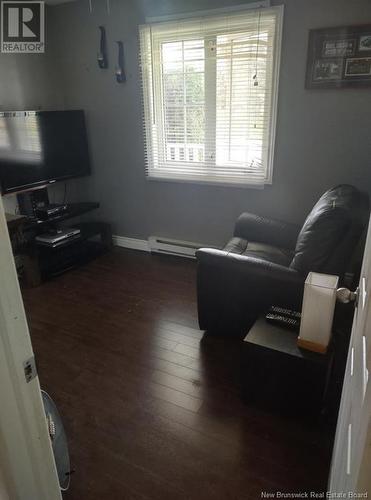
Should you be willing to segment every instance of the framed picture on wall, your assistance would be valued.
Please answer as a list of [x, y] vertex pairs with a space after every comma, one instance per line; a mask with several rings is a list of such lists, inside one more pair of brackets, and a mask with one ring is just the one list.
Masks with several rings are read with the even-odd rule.
[[363, 25], [309, 30], [309, 39], [306, 78], [306, 88], [310, 89], [319, 88], [371, 87], [371, 25]]

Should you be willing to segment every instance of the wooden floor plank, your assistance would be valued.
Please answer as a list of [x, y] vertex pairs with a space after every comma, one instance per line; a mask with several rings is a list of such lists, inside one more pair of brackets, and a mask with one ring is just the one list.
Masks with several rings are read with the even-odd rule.
[[85, 266], [32, 289], [23, 289], [23, 295], [42, 386], [54, 397], [63, 416], [68, 437], [74, 474], [70, 491], [65, 494], [66, 500], [177, 499], [198, 500], [259, 499], [262, 491], [320, 490], [325, 489], [329, 465], [331, 436], [325, 430], [310, 422], [277, 415], [245, 404], [240, 392], [239, 343], [220, 338], [209, 338], [198, 330], [195, 292], [196, 268], [192, 261], [117, 249]]

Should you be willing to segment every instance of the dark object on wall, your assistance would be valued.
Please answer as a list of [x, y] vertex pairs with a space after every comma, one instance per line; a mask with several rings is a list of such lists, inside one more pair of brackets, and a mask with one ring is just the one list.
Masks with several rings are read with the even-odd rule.
[[355, 248], [369, 217], [369, 197], [350, 185], [341, 185], [327, 191], [315, 205], [301, 229], [297, 226], [247, 213], [241, 215], [235, 224], [234, 236], [222, 251], [205, 247], [196, 252], [198, 267], [197, 281], [199, 324], [201, 329], [229, 334], [233, 332], [239, 333], [248, 328], [255, 321], [257, 316], [273, 305], [300, 311], [303, 294], [304, 282], [309, 271], [339, 275], [341, 282]]
[[126, 81], [126, 77], [124, 69], [124, 51], [123, 42], [121, 41], [117, 41], [118, 49], [118, 58], [117, 65], [115, 71], [116, 79], [118, 83], [122, 83]]
[[106, 34], [104, 26], [99, 26], [100, 34], [100, 50], [98, 54], [98, 64], [101, 69], [105, 69], [108, 68], [107, 44], [106, 39]]
[[317, 88], [367, 87], [371, 85], [371, 25], [354, 26], [317, 29], [309, 31], [309, 40], [306, 79], [306, 88], [310, 89]]

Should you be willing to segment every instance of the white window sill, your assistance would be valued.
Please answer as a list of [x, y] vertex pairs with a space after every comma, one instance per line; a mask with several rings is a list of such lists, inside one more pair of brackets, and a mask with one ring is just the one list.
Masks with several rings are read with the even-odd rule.
[[264, 189], [265, 185], [273, 184], [271, 181], [266, 181], [263, 183], [255, 183], [250, 181], [242, 182], [230, 182], [222, 180], [198, 179], [190, 178], [190, 179], [174, 177], [153, 176], [147, 175], [146, 178], [149, 181], [179, 183], [193, 184], [206, 185], [226, 187], [231, 187], [243, 189]]

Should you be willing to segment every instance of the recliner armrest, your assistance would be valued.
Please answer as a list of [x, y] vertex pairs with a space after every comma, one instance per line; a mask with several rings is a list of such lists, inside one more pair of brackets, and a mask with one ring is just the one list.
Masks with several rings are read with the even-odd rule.
[[205, 263], [216, 266], [221, 270], [238, 271], [239, 275], [247, 274], [262, 278], [267, 277], [271, 280], [284, 283], [292, 282], [291, 283], [303, 284], [305, 278], [294, 269], [253, 257], [241, 255], [212, 248], [201, 248], [196, 251], [196, 255], [198, 263]]
[[301, 228], [294, 224], [288, 223], [278, 220], [267, 218], [246, 212], [240, 215], [236, 222], [234, 232], [234, 236], [243, 238], [249, 241], [254, 241], [268, 244], [287, 249], [294, 249], [296, 244], [297, 238]]
[[206, 248], [197, 250], [196, 255], [199, 267], [200, 275], [206, 272], [208, 276], [217, 275], [223, 280], [222, 276], [232, 279], [251, 299], [266, 303], [300, 308], [303, 294], [305, 277], [299, 273], [294, 269], [252, 257], [231, 253], [221, 250]]

